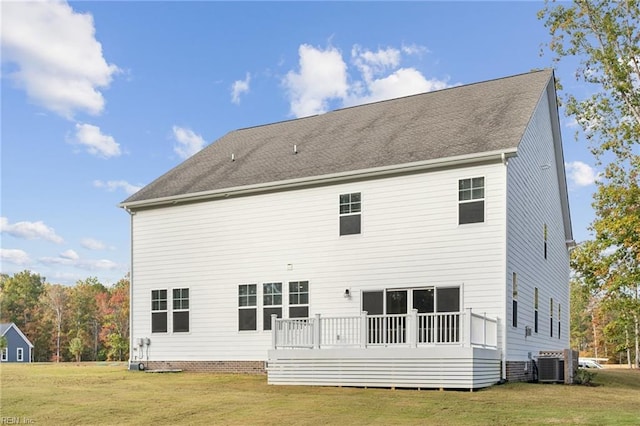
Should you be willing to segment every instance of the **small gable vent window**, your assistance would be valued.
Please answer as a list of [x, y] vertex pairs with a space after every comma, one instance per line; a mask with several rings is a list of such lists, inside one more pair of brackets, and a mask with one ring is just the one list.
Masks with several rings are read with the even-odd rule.
[[464, 224], [484, 222], [484, 197], [485, 199], [484, 190], [485, 188], [484, 177], [463, 179], [459, 180], [459, 224]]
[[344, 235], [361, 234], [361, 210], [362, 204], [361, 193], [357, 193], [341, 194], [339, 198], [340, 226], [340, 236]]
[[152, 333], [167, 332], [167, 289], [161, 290], [152, 290], [151, 294], [152, 328]]

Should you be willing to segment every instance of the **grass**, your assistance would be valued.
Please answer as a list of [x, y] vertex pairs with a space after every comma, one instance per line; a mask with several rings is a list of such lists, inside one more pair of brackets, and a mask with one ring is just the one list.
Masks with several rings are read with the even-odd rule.
[[0, 368], [0, 422], [7, 423], [6, 418], [19, 418], [20, 424], [59, 425], [193, 424], [266, 425], [356, 425], [385, 424], [489, 425], [547, 424], [640, 425], [640, 370], [599, 370], [593, 387], [516, 383], [497, 386], [474, 392], [423, 390], [401, 390], [267, 385], [265, 376], [191, 373], [155, 374], [127, 371], [124, 364], [87, 364], [33, 364], [29, 365], [3, 364]]

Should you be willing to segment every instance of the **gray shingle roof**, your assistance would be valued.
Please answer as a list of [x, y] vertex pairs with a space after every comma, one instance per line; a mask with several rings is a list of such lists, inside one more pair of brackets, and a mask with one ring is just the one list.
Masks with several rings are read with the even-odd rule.
[[[129, 197], [123, 204], [223, 189], [316, 176], [497, 151], [516, 149], [537, 104], [553, 74], [551, 70], [543, 70], [504, 78], [338, 110], [315, 116], [232, 131]], [[299, 152], [293, 155], [294, 144]]]

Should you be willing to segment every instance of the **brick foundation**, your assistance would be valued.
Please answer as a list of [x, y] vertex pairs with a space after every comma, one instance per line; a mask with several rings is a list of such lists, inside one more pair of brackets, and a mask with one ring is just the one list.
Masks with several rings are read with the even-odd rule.
[[220, 373], [260, 374], [266, 374], [266, 363], [263, 361], [149, 361], [144, 363], [146, 370], [154, 370], [177, 369], [185, 371], [197, 372]]
[[533, 380], [533, 368], [532, 361], [506, 361], [506, 377], [507, 381], [512, 382], [524, 382], [528, 381]]

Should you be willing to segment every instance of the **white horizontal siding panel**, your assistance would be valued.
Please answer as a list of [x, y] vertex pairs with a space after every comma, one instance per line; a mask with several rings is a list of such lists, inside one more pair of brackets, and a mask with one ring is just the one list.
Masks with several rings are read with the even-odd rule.
[[[503, 164], [489, 164], [461, 170], [452, 169], [412, 175], [232, 198], [138, 211], [133, 217], [133, 265], [132, 338], [151, 337], [150, 360], [265, 360], [271, 337], [269, 331], [262, 331], [262, 315], [258, 306], [258, 332], [238, 332], [238, 285], [281, 281], [285, 288], [289, 281], [308, 280], [310, 284], [309, 315], [358, 315], [361, 309], [361, 292], [366, 290], [436, 286], [461, 286], [464, 294], [463, 307], [494, 318], [505, 312], [498, 302], [504, 295], [504, 263], [505, 177]], [[158, 334], [150, 332], [150, 291], [154, 289], [190, 288], [190, 332]], [[484, 175], [486, 183], [486, 219], [483, 224], [457, 225], [458, 179]], [[339, 237], [338, 197], [341, 193], [362, 192], [362, 234]], [[283, 310], [287, 318], [288, 301], [285, 290]], [[343, 298], [345, 288], [351, 289], [352, 298]]]
[[[518, 156], [508, 161], [508, 197], [507, 206], [508, 228], [506, 292], [507, 310], [506, 332], [508, 337], [507, 359], [514, 361], [525, 361], [542, 350], [561, 350], [569, 347], [569, 254], [566, 246], [564, 226], [560, 199], [559, 180], [555, 155], [549, 99], [544, 95], [538, 105], [518, 149]], [[512, 289], [511, 284], [513, 271], [517, 273], [518, 289], [518, 328], [512, 327]], [[539, 333], [534, 332], [534, 287], [539, 288]], [[550, 336], [549, 322], [550, 314], [550, 298], [554, 298], [554, 337]], [[562, 309], [562, 335], [558, 338], [557, 325], [558, 303]], [[547, 259], [544, 258], [544, 223], [548, 228]], [[525, 327], [532, 328], [532, 335], [525, 338]]]

